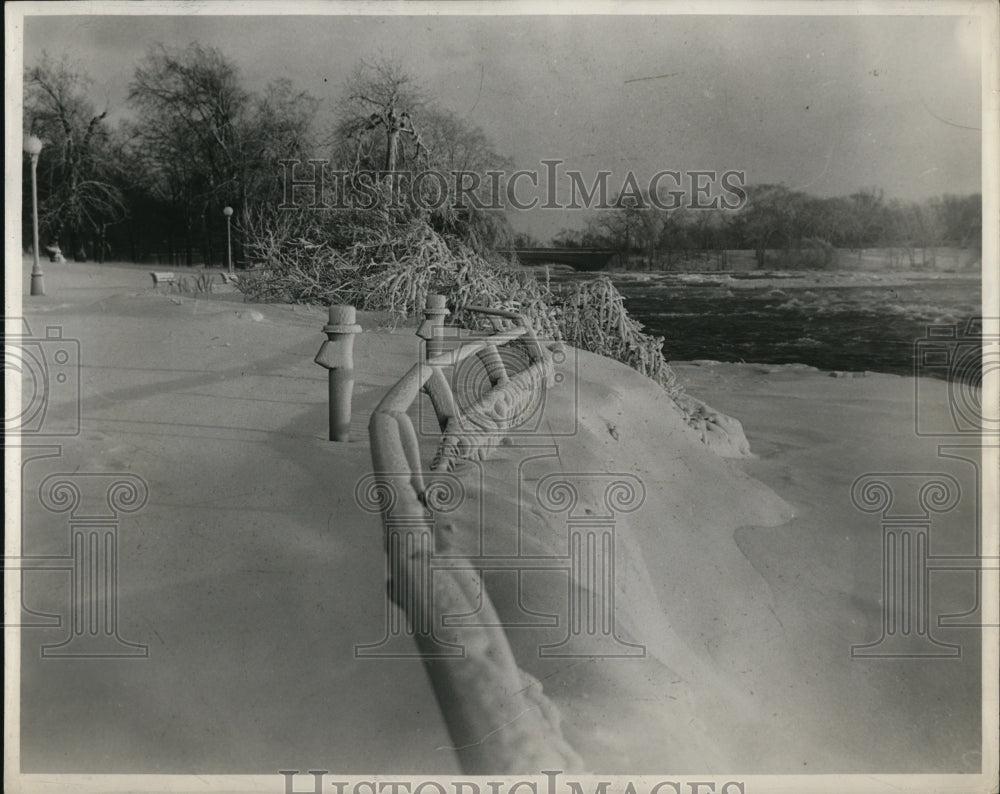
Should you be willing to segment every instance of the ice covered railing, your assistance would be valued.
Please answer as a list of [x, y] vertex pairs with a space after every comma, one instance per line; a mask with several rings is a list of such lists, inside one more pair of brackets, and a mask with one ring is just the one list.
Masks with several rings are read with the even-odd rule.
[[[484, 338], [459, 338], [450, 354], [440, 355], [428, 361], [436, 369], [425, 384], [443, 436], [431, 465], [432, 470], [451, 470], [463, 459], [486, 459], [501, 441], [508, 429], [520, 427], [544, 405], [544, 391], [554, 385], [552, 350], [540, 344], [523, 316], [509, 311], [470, 306], [463, 312], [482, 315], [492, 323], [494, 335]], [[450, 382], [441, 369], [446, 366], [454, 366], [454, 377]], [[473, 353], [483, 366], [470, 366]]]
[[[428, 296], [426, 319], [418, 333], [427, 340], [426, 360], [417, 362], [388, 392], [375, 409], [369, 427], [374, 474], [359, 483], [358, 502], [382, 513], [389, 576], [388, 595], [406, 616], [406, 632], [395, 627], [396, 638], [406, 642], [405, 634], [413, 636], [428, 674], [460, 764], [466, 774], [510, 774], [551, 769], [582, 771], [582, 761], [562, 735], [558, 712], [532, 677], [519, 668], [478, 570], [453, 556], [450, 568], [431, 570], [431, 555], [448, 553], [447, 532], [435, 538], [435, 513], [447, 512], [462, 488], [460, 478], [450, 472], [461, 459], [485, 459], [500, 444], [506, 432], [544, 402], [543, 393], [553, 382], [552, 350], [538, 342], [524, 317], [514, 312], [473, 306], [464, 311], [487, 318], [493, 333], [443, 338], [444, 296]], [[417, 433], [408, 412], [422, 391], [429, 396], [442, 436], [426, 478], [421, 462]], [[464, 370], [483, 373], [484, 381], [456, 379], [458, 395], [443, 370], [472, 362], [475, 355], [483, 366]], [[479, 625], [448, 625], [442, 616], [478, 614]], [[500, 354], [516, 347], [517, 354]], [[362, 646], [357, 655], [369, 655]]]

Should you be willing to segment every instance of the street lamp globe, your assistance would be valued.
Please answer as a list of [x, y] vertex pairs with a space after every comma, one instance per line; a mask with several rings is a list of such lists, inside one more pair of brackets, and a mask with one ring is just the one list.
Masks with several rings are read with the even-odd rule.
[[231, 216], [232, 216], [234, 211], [232, 207], [228, 206], [227, 206], [223, 208], [223, 213], [227, 218]]
[[35, 135], [30, 135], [24, 142], [24, 151], [30, 155], [37, 156], [43, 148], [43, 143], [41, 139]]

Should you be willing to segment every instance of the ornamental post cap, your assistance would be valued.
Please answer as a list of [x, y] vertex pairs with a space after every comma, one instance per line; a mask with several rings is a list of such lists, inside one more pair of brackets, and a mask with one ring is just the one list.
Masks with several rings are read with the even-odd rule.
[[361, 326], [356, 323], [356, 311], [355, 307], [347, 305], [331, 305], [328, 309], [328, 323], [323, 327], [323, 331], [327, 333], [354, 334], [363, 332]]
[[450, 313], [446, 306], [446, 295], [434, 293], [428, 293], [425, 302], [424, 314], [428, 316], [448, 316]]

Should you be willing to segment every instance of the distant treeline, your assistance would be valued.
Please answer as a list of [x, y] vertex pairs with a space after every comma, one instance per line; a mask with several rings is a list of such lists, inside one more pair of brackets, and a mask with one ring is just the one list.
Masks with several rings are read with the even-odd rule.
[[[112, 109], [94, 102], [101, 92], [79, 68], [44, 54], [24, 71], [24, 134], [43, 140], [37, 170], [41, 245], [78, 259], [121, 259], [169, 265], [224, 265], [227, 253], [226, 207], [232, 207], [232, 246], [235, 263], [252, 262], [291, 243], [339, 247], [354, 244], [360, 220], [351, 213], [290, 213], [277, 210], [283, 199], [283, 161], [320, 159], [347, 173], [441, 171], [486, 172], [513, 166], [494, 147], [485, 133], [431, 100], [396, 62], [362, 60], [324, 116], [322, 101], [280, 79], [258, 92], [247, 90], [236, 66], [216, 49], [195, 44], [177, 50], [154, 45], [134, 69], [127, 98], [128, 114], [117, 125], [107, 122]], [[559, 233], [555, 245], [616, 248], [620, 261], [655, 269], [685, 267], [685, 262], [724, 257], [726, 251], [752, 250], [758, 266], [836, 267], [844, 252], [878, 248], [898, 250], [915, 264], [928, 262], [927, 251], [944, 246], [978, 250], [982, 230], [980, 196], [945, 196], [920, 202], [889, 200], [873, 187], [845, 197], [819, 198], [778, 185], [746, 185], [747, 203], [738, 210], [664, 210], [624, 203], [619, 209], [597, 211], [584, 229]], [[539, 243], [515, 234], [503, 212], [459, 207], [453, 200], [428, 213], [419, 201], [403, 210], [402, 218], [420, 219], [438, 233], [455, 237], [479, 252]], [[31, 240], [30, 158], [24, 158], [22, 231], [26, 246]]]
[[[65, 59], [56, 61], [45, 54], [25, 71], [24, 135], [37, 135], [44, 143], [38, 162], [40, 247], [58, 246], [67, 257], [222, 264], [226, 256], [226, 205], [239, 209], [253, 196], [263, 200], [275, 195], [275, 162], [282, 157], [308, 154], [316, 141], [312, 130], [317, 101], [280, 79], [256, 94], [243, 89], [236, 68], [215, 50], [194, 45], [181, 52], [154, 46], [134, 70], [127, 100], [132, 113], [117, 125], [107, 123], [111, 107], [98, 107], [93, 98], [101, 95], [88, 76]], [[25, 161], [24, 228], [30, 230], [30, 174]], [[234, 239], [235, 257], [242, 256], [239, 235]]]
[[[24, 134], [44, 141], [37, 167], [41, 247], [58, 246], [67, 257], [143, 261], [172, 265], [223, 264], [226, 258], [227, 222], [222, 210], [231, 206], [233, 256], [237, 263], [259, 259], [259, 253], [287, 239], [321, 246], [350, 241], [356, 219], [349, 213], [282, 213], [284, 161], [321, 159], [332, 168], [350, 173], [426, 169], [484, 171], [510, 166], [493, 148], [485, 133], [429, 99], [397, 63], [383, 60], [361, 61], [338, 88], [339, 95], [319, 99], [297, 89], [287, 80], [276, 80], [261, 91], [248, 90], [236, 65], [217, 49], [194, 44], [179, 50], [155, 44], [133, 70], [123, 121], [109, 124], [110, 107], [98, 107], [95, 98], [103, 94], [76, 65], [44, 55], [24, 70]], [[498, 247], [513, 235], [502, 213], [453, 211], [448, 205], [426, 218], [438, 232], [455, 234], [476, 247]], [[31, 240], [30, 165], [24, 157], [23, 228], [26, 247]], [[408, 217], [422, 216], [418, 208], [406, 211]]]
[[[746, 266], [742, 252], [751, 252], [757, 267], [830, 268], [875, 261], [894, 266], [933, 267], [937, 248], [964, 249], [971, 254], [955, 257], [963, 264], [978, 259], [982, 229], [982, 203], [980, 195], [947, 195], [918, 202], [886, 200], [881, 190], [872, 187], [844, 197], [820, 198], [779, 185], [747, 186], [748, 199], [744, 207], [736, 211], [679, 209], [671, 211], [629, 206], [597, 213], [583, 229], [563, 230], [551, 240], [555, 246], [613, 248], [621, 252], [617, 260], [622, 264], [658, 269], [715, 266]], [[872, 249], [880, 249], [874, 260], [864, 253]], [[534, 241], [521, 238], [522, 245]]]

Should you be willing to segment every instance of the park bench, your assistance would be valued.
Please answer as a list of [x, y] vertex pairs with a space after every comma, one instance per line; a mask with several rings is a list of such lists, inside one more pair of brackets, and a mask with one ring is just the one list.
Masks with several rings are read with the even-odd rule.
[[176, 284], [176, 275], [172, 272], [165, 272], [151, 271], [150, 273], [155, 287], [160, 284]]

